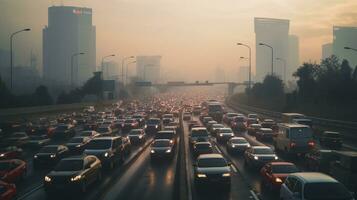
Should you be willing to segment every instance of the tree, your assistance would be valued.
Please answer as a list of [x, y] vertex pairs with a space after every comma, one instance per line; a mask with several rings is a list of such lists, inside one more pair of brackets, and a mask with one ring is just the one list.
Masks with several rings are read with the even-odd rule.
[[38, 105], [49, 105], [53, 104], [53, 100], [48, 91], [47, 87], [40, 85], [40, 86], [36, 88], [34, 95], [34, 99], [35, 98], [37, 102], [35, 103]]
[[316, 86], [316, 77], [318, 69], [320, 66], [316, 64], [308, 63], [302, 63], [304, 64], [300, 67], [298, 69], [293, 75], [293, 76], [298, 78], [297, 82], [298, 88], [298, 94], [304, 101], [309, 100], [311, 100], [314, 96], [314, 94]]

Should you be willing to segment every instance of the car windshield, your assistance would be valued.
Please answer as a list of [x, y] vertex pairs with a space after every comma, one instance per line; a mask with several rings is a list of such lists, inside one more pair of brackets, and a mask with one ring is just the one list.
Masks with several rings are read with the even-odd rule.
[[232, 139], [231, 142], [235, 144], [244, 144], [248, 142], [246, 140], [242, 138], [243, 139]]
[[89, 142], [86, 148], [87, 149], [107, 149], [111, 148], [112, 140], [93, 140]]
[[208, 134], [206, 130], [193, 130], [191, 134], [192, 137], [208, 137]]
[[110, 130], [106, 127], [100, 127], [102, 128], [98, 128], [97, 131], [100, 133], [108, 132]]
[[56, 147], [51, 147], [53, 146], [49, 147], [44, 147], [38, 152], [41, 153], [56, 153], [58, 149], [58, 147], [54, 146]]
[[305, 199], [310, 200], [348, 200], [352, 199], [352, 197], [349, 192], [342, 184], [338, 183], [334, 183], [326, 182], [328, 183], [321, 182], [319, 183], [307, 183], [304, 188], [304, 195]]
[[83, 138], [73, 138], [67, 143], [82, 143], [83, 142]]
[[155, 139], [172, 139], [174, 136], [175, 135], [171, 132], [159, 132], [161, 133], [157, 133], [155, 137]]
[[150, 125], [154, 124], [155, 125], [160, 124], [160, 120], [156, 119], [149, 119], [147, 122], [147, 124], [151, 124]]
[[78, 171], [83, 169], [83, 160], [61, 160], [55, 168], [54, 171]]
[[153, 145], [151, 146], [156, 147], [166, 147], [170, 146], [170, 141], [168, 140], [160, 140], [158, 141], [154, 141]]
[[128, 135], [140, 135], [141, 133], [141, 131], [139, 130], [131, 130]]
[[82, 131], [81, 136], [92, 136], [92, 132], [83, 132]]
[[209, 112], [221, 112], [223, 110], [221, 105], [209, 105]]
[[0, 162], [0, 171], [6, 171], [10, 169], [11, 169], [11, 163], [9, 162]]
[[204, 168], [209, 167], [226, 167], [227, 165], [227, 161], [226, 163], [225, 159], [221, 158], [202, 158], [198, 160], [198, 167]]
[[273, 150], [269, 148], [258, 148], [254, 149], [254, 154], [274, 154]]
[[278, 174], [285, 174], [299, 172], [298, 168], [294, 165], [272, 165], [272, 172]]
[[312, 136], [311, 129], [307, 127], [302, 127], [298, 128], [291, 128], [290, 131], [290, 137], [294, 139], [299, 138], [311, 138]]
[[222, 133], [232, 133], [234, 132], [230, 129], [220, 129], [219, 132]]
[[211, 149], [212, 148], [211, 144], [206, 143], [204, 144], [197, 144], [194, 146], [198, 149]]
[[215, 124], [211, 126], [214, 128], [223, 128], [225, 126], [221, 124]]

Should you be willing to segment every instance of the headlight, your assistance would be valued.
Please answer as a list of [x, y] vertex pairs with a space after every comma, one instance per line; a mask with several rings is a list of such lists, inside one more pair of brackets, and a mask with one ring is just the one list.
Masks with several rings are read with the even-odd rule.
[[247, 147], [250, 148], [252, 146], [249, 144], [247, 144]]
[[230, 177], [230, 173], [225, 173], [221, 175], [223, 176], [221, 177]]
[[55, 158], [57, 156], [55, 154], [51, 154], [50, 156], [51, 158]]
[[155, 151], [153, 150], [151, 150], [151, 153], [155, 153]]
[[144, 128], [147, 128], [147, 125], [145, 125]]
[[280, 183], [282, 183], [282, 180], [281, 179], [277, 177], [276, 179], [275, 177], [275, 182]]
[[80, 143], [79, 145], [76, 145], [76, 147], [81, 147]]
[[158, 128], [160, 126], [156, 125], [155, 128]]
[[173, 140], [170, 140], [170, 143], [173, 144]]
[[45, 175], [45, 179], [44, 177], [45, 182], [51, 182], [52, 179], [50, 177], [46, 176]]
[[275, 156], [274, 159], [277, 160], [279, 159], [278, 156]]
[[205, 178], [208, 177], [204, 174], [197, 174], [197, 177], [200, 178]]
[[139, 135], [139, 139], [142, 139], [143, 136], [141, 135]]
[[231, 134], [232, 138], [234, 135], [232, 132]]
[[223, 137], [223, 134], [220, 134], [220, 137]]
[[233, 149], [234, 147], [235, 149], [235, 145], [234, 144], [231, 145]]
[[254, 155], [254, 159], [257, 160], [260, 158], [256, 156], [255, 157]]
[[77, 175], [77, 176], [71, 178], [71, 180], [72, 182], [80, 180], [82, 177], [81, 175]]
[[169, 149], [165, 151], [167, 152], [165, 153], [170, 153], [171, 151], [171, 149]]
[[0, 157], [4, 157], [6, 155], [4, 154], [0, 154]]
[[35, 160], [37, 158], [39, 157], [36, 155], [34, 155]]
[[104, 157], [109, 157], [109, 153], [107, 151], [104, 155]]

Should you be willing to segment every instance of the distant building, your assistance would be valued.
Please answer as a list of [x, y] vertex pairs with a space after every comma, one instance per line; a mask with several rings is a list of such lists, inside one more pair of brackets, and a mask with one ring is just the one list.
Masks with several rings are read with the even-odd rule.
[[357, 64], [357, 58], [356, 54], [357, 52], [352, 52], [354, 51], [344, 49], [344, 47], [348, 47], [355, 48], [357, 49], [357, 27], [350, 27], [334, 26], [333, 29], [333, 44], [332, 53], [337, 56], [340, 60], [344, 59], [348, 60], [351, 66], [356, 66]]
[[[289, 35], [288, 52], [287, 62], [286, 69], [286, 80], [282, 79], [285, 81], [288, 81], [293, 79], [293, 73], [295, 73], [298, 68], [300, 64], [299, 59], [300, 59], [299, 48], [299, 39], [297, 36], [293, 35]], [[281, 77], [284, 78], [284, 77], [285, 76]]]
[[333, 54], [332, 49], [332, 45], [333, 47], [332, 43], [326, 43], [328, 44], [323, 44], [322, 47], [322, 54], [321, 59], [325, 59], [329, 57]]
[[283, 72], [281, 64], [278, 65], [276, 58], [281, 58], [287, 61], [289, 54], [289, 20], [282, 19], [262, 18], [255, 18], [255, 24], [256, 46], [256, 82], [261, 82], [267, 74], [271, 74], [271, 49], [264, 46], [260, 46], [259, 43], [264, 43], [273, 47], [274, 51], [273, 65], [274, 67], [274, 73], [282, 78]]
[[103, 77], [105, 80], [116, 80], [118, 79], [120, 74], [119, 71], [119, 67], [118, 63], [117, 63], [113, 61], [108, 61], [103, 63], [104, 72]]
[[86, 8], [67, 6], [53, 6], [48, 8], [48, 25], [43, 30], [43, 76], [45, 81], [49, 84], [64, 86], [69, 86], [71, 83], [71, 58], [73, 54], [81, 52], [86, 54], [74, 57], [73, 62], [73, 81], [76, 86], [81, 84], [91, 77], [96, 68], [96, 31], [95, 26], [92, 25], [92, 9]]
[[241, 83], [246, 82], [244, 81], [249, 81], [249, 66], [240, 66], [238, 69], [238, 82]]
[[141, 80], [145, 81], [149, 81], [153, 83], [158, 83], [160, 79], [161, 57], [162, 56], [137, 56], [136, 59], [136, 69], [137, 77]]

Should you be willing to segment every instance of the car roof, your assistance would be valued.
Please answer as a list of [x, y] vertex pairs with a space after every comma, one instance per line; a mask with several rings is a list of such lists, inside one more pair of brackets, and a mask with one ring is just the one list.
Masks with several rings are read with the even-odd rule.
[[208, 144], [211, 145], [211, 143], [206, 141], [207, 142], [196, 142], [195, 145], [204, 145]]
[[199, 159], [214, 158], [225, 158], [220, 154], [202, 154], [197, 158]]
[[252, 146], [253, 149], [273, 149], [267, 146]]
[[121, 136], [115, 136], [113, 137], [108, 136], [104, 137], [99, 137], [92, 139], [95, 140], [112, 140], [117, 138], [121, 138]]
[[228, 140], [236, 140], [234, 139], [244, 140], [248, 142], [246, 139], [247, 138], [241, 137], [232, 137]]
[[192, 131], [197, 130], [207, 130], [207, 128], [205, 127], [195, 127], [191, 129]]
[[296, 165], [294, 163], [288, 162], [270, 162], [269, 164], [273, 166], [276, 165]]
[[293, 176], [298, 178], [306, 183], [317, 183], [324, 182], [337, 183], [338, 181], [327, 175], [322, 173], [314, 172], [301, 172], [297, 173], [293, 173], [288, 176]]
[[311, 128], [309, 126], [301, 124], [293, 123], [283, 123], [280, 125], [285, 126], [291, 128], [304, 128], [302, 127]]
[[260, 128], [261, 131], [272, 131], [272, 129], [270, 128]]
[[154, 139], [153, 143], [154, 142], [161, 141], [165, 141], [170, 142], [170, 140], [168, 139]]

